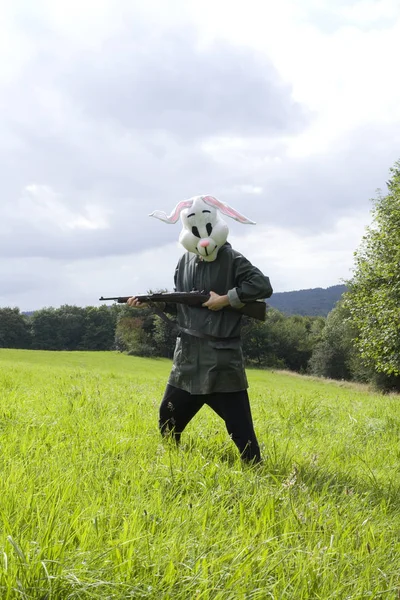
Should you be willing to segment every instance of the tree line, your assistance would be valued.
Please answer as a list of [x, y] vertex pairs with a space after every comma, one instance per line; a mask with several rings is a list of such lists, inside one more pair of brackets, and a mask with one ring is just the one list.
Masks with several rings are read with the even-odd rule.
[[[346, 291], [326, 318], [321, 316], [286, 315], [271, 306], [264, 323], [244, 317], [242, 333], [244, 358], [249, 366], [281, 368], [328, 378], [374, 383], [383, 390], [400, 390], [400, 160], [390, 171], [387, 195], [379, 194], [373, 201], [373, 223], [367, 230], [356, 253], [353, 278], [346, 282]], [[18, 308], [0, 308], [0, 348], [28, 348], [46, 350], [117, 350], [136, 355], [151, 357], [172, 357], [176, 336], [173, 330], [148, 308], [134, 309], [127, 306], [78, 307], [65, 305], [59, 308], [44, 308], [28, 316], [21, 313]]]
[[[172, 358], [175, 345], [176, 332], [149, 308], [133, 308], [123, 305], [80, 308], [76, 306], [65, 305], [58, 308], [44, 308], [26, 316], [17, 308], [0, 308], [0, 347], [48, 350], [118, 350], [136, 356]], [[242, 332], [244, 356], [248, 364], [261, 367], [284, 368], [301, 372], [307, 372], [308, 364], [316, 344], [320, 339], [325, 323], [324, 317], [310, 317], [295, 315], [287, 316], [275, 309], [269, 308], [265, 322], [255, 321], [244, 316]]]
[[44, 308], [27, 315], [21, 313], [19, 308], [0, 308], [0, 347], [42, 350], [108, 350], [113, 347], [117, 317], [117, 313], [114, 307], [109, 308], [105, 306], [80, 308], [81, 307], [65, 305], [58, 308]]

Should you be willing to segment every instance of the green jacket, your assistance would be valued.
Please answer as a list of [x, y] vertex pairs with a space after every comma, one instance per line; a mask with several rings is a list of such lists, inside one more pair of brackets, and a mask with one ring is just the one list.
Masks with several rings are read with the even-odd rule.
[[[196, 337], [182, 331], [177, 338], [172, 368], [168, 382], [172, 386], [200, 395], [221, 392], [229, 392], [245, 390], [248, 386], [244, 365], [240, 336], [242, 314], [238, 312], [225, 310], [213, 311], [200, 307], [193, 307], [175, 304], [178, 326], [223, 340], [213, 340]], [[269, 278], [265, 276], [244, 257], [232, 248], [229, 243], [225, 243], [219, 251], [216, 259], [212, 262], [203, 261], [199, 256], [188, 252], [183, 255], [179, 261], [175, 273], [175, 290], [179, 292], [189, 292], [194, 289], [208, 292], [213, 291], [220, 295], [228, 294], [229, 299], [232, 306], [240, 307], [247, 302], [270, 297], [272, 292]], [[168, 313], [173, 311], [167, 306]]]

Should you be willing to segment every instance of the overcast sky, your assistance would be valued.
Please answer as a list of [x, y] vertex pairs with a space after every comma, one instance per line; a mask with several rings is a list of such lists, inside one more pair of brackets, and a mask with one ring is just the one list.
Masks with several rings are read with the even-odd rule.
[[350, 277], [354, 253], [370, 220], [371, 200], [379, 187], [385, 191], [390, 167], [400, 158], [400, 80], [397, 73], [400, 50], [400, 3], [396, 0], [246, 0], [56, 0], [0, 0], [0, 306], [18, 306], [23, 310], [67, 304], [99, 306], [99, 295], [127, 295], [159, 288], [171, 289], [174, 267], [183, 250], [177, 242], [181, 224], [167, 225], [147, 215], [157, 209], [169, 213], [178, 202], [198, 194], [212, 194], [258, 223], [254, 227], [229, 221], [231, 243], [270, 277], [275, 292], [335, 285]]

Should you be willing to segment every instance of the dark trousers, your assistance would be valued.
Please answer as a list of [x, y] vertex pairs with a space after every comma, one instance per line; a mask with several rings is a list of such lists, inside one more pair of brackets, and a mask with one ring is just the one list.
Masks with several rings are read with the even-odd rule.
[[162, 435], [172, 434], [178, 444], [183, 430], [205, 403], [210, 407], [225, 421], [226, 429], [239, 450], [242, 459], [246, 461], [261, 462], [260, 450], [254, 430], [248, 394], [246, 390], [236, 392], [201, 395], [193, 395], [183, 390], [174, 387], [168, 384], [160, 407], [159, 417], [159, 424]]

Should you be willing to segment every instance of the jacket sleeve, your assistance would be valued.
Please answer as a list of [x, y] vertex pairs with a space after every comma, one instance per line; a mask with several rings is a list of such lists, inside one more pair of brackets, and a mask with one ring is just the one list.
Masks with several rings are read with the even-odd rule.
[[228, 291], [228, 297], [231, 305], [236, 308], [240, 308], [247, 302], [268, 298], [272, 295], [273, 290], [269, 278], [262, 273], [259, 269], [254, 266], [242, 255], [237, 255], [234, 260], [235, 287]]

